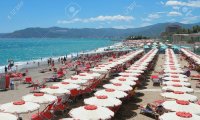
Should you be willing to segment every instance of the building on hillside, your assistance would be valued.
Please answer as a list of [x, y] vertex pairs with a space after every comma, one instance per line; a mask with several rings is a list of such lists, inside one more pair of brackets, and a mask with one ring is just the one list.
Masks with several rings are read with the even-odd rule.
[[181, 26], [177, 25], [170, 25], [166, 27], [165, 32], [169, 33], [173, 33], [176, 32], [181, 29]]

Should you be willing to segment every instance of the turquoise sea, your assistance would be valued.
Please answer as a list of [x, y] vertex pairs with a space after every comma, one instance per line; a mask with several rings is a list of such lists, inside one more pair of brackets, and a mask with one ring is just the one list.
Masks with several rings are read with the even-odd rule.
[[97, 48], [113, 45], [114, 43], [115, 42], [108, 39], [91, 39], [87, 38], [79, 39], [74, 39], [54, 38], [50, 38], [52, 39], [46, 38], [41, 38], [43, 39], [35, 38], [28, 38], [30, 39], [24, 38], [16, 38], [7, 38], [5, 39], [0, 39], [0, 66], [6, 65], [8, 59], [12, 59], [16, 62], [25, 61], [30, 61], [42, 58], [54, 57], [61, 56], [70, 55], [68, 54], [77, 53], [83, 51], [88, 51], [93, 50]]

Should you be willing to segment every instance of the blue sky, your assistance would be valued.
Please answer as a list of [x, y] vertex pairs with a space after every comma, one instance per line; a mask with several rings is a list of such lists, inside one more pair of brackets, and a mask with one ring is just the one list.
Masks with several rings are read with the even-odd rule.
[[157, 23], [169, 22], [173, 22], [190, 23], [200, 22], [200, 0], [0, 0], [0, 33], [12, 32], [13, 31], [30, 27], [49, 27], [56, 26], [60, 27], [77, 28], [117, 28], [121, 29], [128, 28], [133, 28], [145, 26]]

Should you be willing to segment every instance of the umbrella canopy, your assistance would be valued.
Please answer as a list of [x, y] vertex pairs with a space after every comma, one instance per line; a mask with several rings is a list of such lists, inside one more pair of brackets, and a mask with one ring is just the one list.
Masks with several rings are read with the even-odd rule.
[[168, 81], [176, 81], [183, 82], [187, 82], [189, 80], [186, 78], [181, 78], [177, 77], [179, 78], [174, 77], [176, 78], [172, 77], [164, 77], [161, 79]]
[[118, 83], [115, 83], [111, 84], [107, 84], [103, 85], [104, 88], [109, 89], [113, 89], [123, 91], [131, 91], [133, 88], [131, 86], [123, 84]]
[[118, 99], [127, 97], [128, 95], [128, 94], [122, 91], [111, 89], [102, 89], [104, 90], [100, 90], [94, 93], [95, 96], [99, 96], [104, 95], [111, 97], [118, 98]]
[[84, 80], [76, 78], [72, 78], [70, 79], [66, 79], [62, 81], [64, 82], [68, 82], [73, 84], [77, 84], [81, 85], [87, 83], [88, 81], [89, 80]]
[[124, 76], [130, 76], [135, 77], [141, 75], [138, 73], [132, 73], [126, 72], [123, 72], [119, 73], [119, 75]]
[[98, 78], [102, 75], [101, 74], [93, 72], [88, 72], [86, 73], [85, 71], [84, 73], [80, 73], [80, 74], [84, 74], [88, 76], [95, 77], [93, 78]]
[[187, 101], [179, 100], [175, 100], [177, 101], [166, 101], [163, 103], [162, 104], [165, 109], [172, 111], [176, 111], [189, 112], [195, 114], [200, 115], [200, 106], [197, 104], [192, 103]]
[[139, 79], [137, 77], [133, 77], [129, 76], [131, 77], [127, 76], [118, 76], [120, 77], [115, 77], [114, 80], [125, 80], [123, 79], [127, 80], [136, 81]]
[[70, 91], [66, 89], [61, 88], [61, 87], [56, 86], [52, 86], [48, 88], [44, 88], [40, 90], [42, 92], [54, 95], [61, 95], [66, 94], [70, 94]]
[[169, 73], [165, 73], [164, 76], [167, 77], [178, 78], [182, 79], [180, 78], [188, 78], [186, 75], [180, 74]]
[[76, 108], [72, 109], [69, 113], [70, 116], [76, 119], [85, 120], [101, 120], [99, 119], [104, 120], [110, 119], [114, 116], [114, 112], [113, 112], [109, 109], [105, 107], [98, 106], [92, 105], [85, 105], [87, 106], [83, 106]]
[[144, 71], [143, 70], [135, 69], [136, 70], [132, 69], [128, 69], [130, 70], [125, 70], [126, 72], [139, 73], [144, 73]]
[[196, 96], [182, 92], [178, 91], [174, 91], [176, 92], [169, 92], [161, 93], [161, 97], [162, 95], [163, 97], [172, 99], [183, 100], [194, 102], [196, 102], [198, 98]]
[[14, 115], [13, 114], [0, 112], [0, 119], [3, 120], [17, 120], [18, 118]]
[[80, 85], [76, 84], [74, 84], [67, 82], [59, 82], [61, 83], [53, 84], [53, 86], [57, 86], [62, 88], [70, 90], [73, 89], [80, 89]]
[[186, 87], [182, 87], [178, 85], [176, 87], [174, 86], [166, 86], [162, 87], [162, 90], [165, 91], [179, 91], [188, 93], [192, 93], [195, 91], [191, 88]]
[[105, 68], [97, 67], [91, 69], [89, 70], [95, 72], [100, 73], [105, 73], [109, 72], [109, 70]]
[[95, 78], [92, 76], [90, 76], [86, 74], [82, 73], [81, 73], [78, 75], [71, 76], [72, 80], [74, 78], [76, 78], [84, 80], [90, 80]]
[[105, 95], [100, 95], [102, 96], [97, 96], [85, 99], [84, 98], [84, 103], [89, 105], [93, 105], [105, 107], [111, 107], [120, 106], [122, 103], [119, 99], [111, 97], [109, 97]]
[[46, 104], [56, 100], [57, 98], [57, 97], [52, 95], [41, 93], [36, 93], [32, 94], [29, 94], [25, 96], [22, 97], [23, 100], [28, 102], [32, 102], [40, 104]]
[[0, 107], [0, 110], [4, 111], [2, 112], [15, 113], [19, 114], [31, 112], [39, 109], [40, 105], [36, 103], [28, 102], [26, 102], [22, 100], [18, 101], [2, 104]]
[[170, 113], [165, 113], [159, 117], [159, 120], [200, 120], [200, 116], [190, 113], [186, 112], [168, 112]]
[[165, 69], [164, 72], [167, 73], [184, 73], [184, 71], [182, 70], [177, 70]]
[[129, 80], [123, 79], [119, 79], [117, 80], [113, 79], [109, 81], [112, 83], [119, 83], [128, 85], [132, 86], [136, 85], [136, 82]]
[[173, 81], [168, 81], [161, 83], [164, 85], [168, 86], [179, 85], [187, 87], [190, 87], [192, 85], [188, 82], [179, 82], [179, 80], [175, 81], [177, 80], [171, 80]]

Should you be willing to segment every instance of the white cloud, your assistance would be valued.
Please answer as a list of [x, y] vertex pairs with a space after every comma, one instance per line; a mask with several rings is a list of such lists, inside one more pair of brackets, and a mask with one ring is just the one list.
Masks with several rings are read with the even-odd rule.
[[83, 23], [90, 22], [103, 22], [118, 21], [129, 21], [134, 20], [134, 17], [132, 16], [115, 15], [116, 16], [100, 16], [88, 18], [83, 19], [79, 18], [77, 18], [70, 20], [58, 20], [57, 23], [60, 24], [68, 24], [78, 22], [85, 22]]
[[161, 18], [160, 17], [160, 15], [156, 13], [154, 14], [150, 14], [149, 13], [148, 18], [153, 19]]
[[174, 0], [171, 0], [167, 1], [165, 5], [170, 6], [182, 6], [195, 7], [200, 7], [200, 0], [191, 0], [187, 2], [178, 1]]
[[177, 6], [173, 6], [174, 11], [175, 10], [179, 10], [181, 8]]
[[142, 21], [149, 22], [155, 19], [157, 19], [161, 17], [161, 14], [167, 13], [165, 12], [157, 12], [155, 13], [149, 14], [146, 18], [142, 18]]
[[111, 28], [120, 29], [125, 29], [130, 28], [134, 28], [134, 26], [126, 25], [120, 25], [118, 26], [114, 26]]
[[182, 18], [184, 19], [180, 22], [186, 24], [192, 23], [196, 21], [200, 18], [200, 16], [189, 16], [191, 17]]
[[174, 11], [170, 12], [169, 11], [168, 16], [182, 16], [182, 13]]

